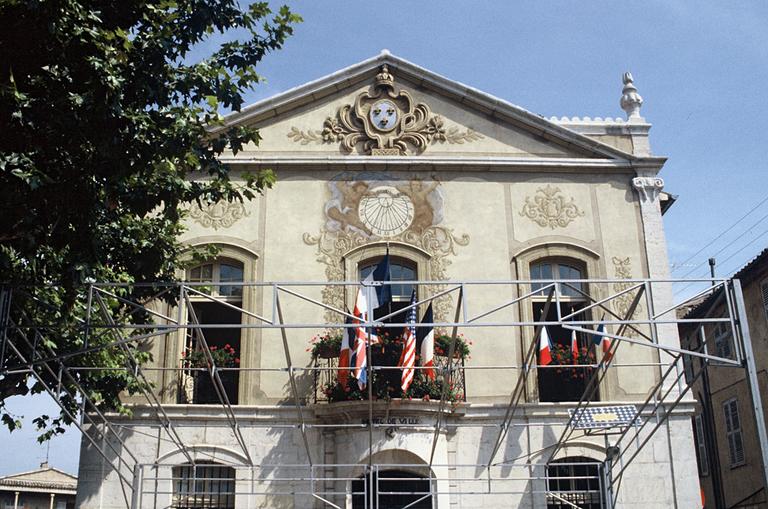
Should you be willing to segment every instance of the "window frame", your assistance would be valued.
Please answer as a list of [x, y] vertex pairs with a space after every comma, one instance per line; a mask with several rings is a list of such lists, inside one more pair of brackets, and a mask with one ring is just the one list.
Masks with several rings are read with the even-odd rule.
[[[547, 280], [549, 279], [566, 281], [570, 279], [579, 280], [588, 279], [584, 276], [588, 269], [583, 262], [576, 258], [558, 257], [548, 257], [536, 258], [529, 263], [528, 270], [529, 277], [531, 281], [530, 288], [532, 293], [546, 285], [543, 283], [535, 283], [536, 280]], [[559, 285], [560, 291], [559, 300], [563, 303], [580, 303], [585, 302], [589, 299], [570, 288]], [[552, 278], [534, 277], [534, 268], [543, 266], [551, 265]], [[561, 267], [569, 269], [579, 273], [579, 278], [565, 278], [561, 277]], [[546, 300], [547, 296], [547, 292], [543, 291], [532, 296], [533, 300]], [[584, 288], [588, 283], [578, 283], [579, 288], [583, 293], [588, 293], [588, 289]]]
[[712, 332], [716, 351], [718, 356], [724, 358], [731, 359], [733, 358], [734, 350], [732, 342], [732, 336], [729, 323], [724, 322], [719, 322], [714, 325]]
[[[399, 281], [409, 281], [418, 280], [419, 270], [419, 265], [417, 261], [401, 256], [390, 256], [390, 267], [397, 265], [408, 269], [412, 271], [414, 277], [411, 279], [396, 279], [392, 278], [392, 282]], [[416, 285], [392, 284], [392, 302], [410, 302], [411, 292], [415, 287], [418, 298], [419, 290]], [[360, 281], [364, 280], [363, 271], [372, 267], [375, 268], [377, 264], [384, 258], [380, 256], [367, 258], [360, 260], [357, 265], [357, 279]], [[407, 292], [395, 295], [394, 290], [398, 287], [409, 287]]]
[[[234, 509], [236, 505], [236, 471], [232, 466], [211, 462], [200, 462], [196, 464], [183, 464], [172, 466], [172, 472], [171, 509]], [[210, 476], [197, 475], [197, 469], [202, 469], [204, 473], [210, 469]], [[221, 491], [221, 484], [231, 487], [231, 491]], [[214, 492], [213, 486], [214, 482], [218, 485], [219, 491]], [[187, 485], [188, 491], [182, 491], [182, 483]], [[202, 483], [202, 490], [198, 490], [198, 483]], [[225, 476], [218, 472], [226, 472], [230, 475]], [[225, 503], [221, 505], [222, 497]]]
[[[725, 401], [723, 404], [725, 423], [726, 439], [728, 446], [729, 463], [731, 468], [736, 468], [746, 464], [746, 452], [744, 448], [742, 422], [738, 407], [738, 398], [734, 397]], [[738, 450], [736, 446], [737, 440], [740, 444], [741, 456], [737, 454]], [[734, 416], [736, 417], [735, 421], [737, 426], [734, 425]]]
[[[546, 492], [557, 494], [570, 503], [578, 503], [580, 508], [584, 502], [590, 506], [598, 505], [601, 509], [606, 506], [600, 487], [602, 483], [600, 470], [601, 468], [600, 461], [584, 456], [569, 456], [550, 462], [546, 468]], [[546, 508], [552, 508], [571, 507], [566, 503], [556, 499], [551, 501], [545, 493]], [[588, 472], [594, 469], [594, 473], [590, 473], [589, 479], [582, 473], [577, 471], [585, 468]], [[587, 484], [587, 490], [580, 489], [579, 484]], [[564, 473], [567, 475], [552, 475]], [[593, 500], [596, 496], [597, 501]]]
[[[246, 276], [245, 265], [242, 261], [226, 257], [218, 257], [212, 260], [208, 260], [187, 269], [185, 273], [185, 281], [192, 283], [211, 283], [210, 292], [205, 292], [206, 286], [191, 286], [195, 290], [206, 293], [212, 297], [229, 302], [239, 302], [243, 300], [243, 294], [244, 286], [229, 286], [235, 290], [235, 293], [222, 293], [221, 289], [228, 286], [222, 283], [240, 283], [244, 282]], [[221, 276], [221, 269], [224, 265], [237, 268], [241, 271], [241, 276], [239, 280], [235, 279], [222, 281]], [[211, 280], [203, 279], [202, 275], [198, 278], [193, 278], [192, 271], [197, 270], [207, 266], [211, 266]], [[205, 299], [204, 297], [197, 295], [190, 295], [190, 299]]]

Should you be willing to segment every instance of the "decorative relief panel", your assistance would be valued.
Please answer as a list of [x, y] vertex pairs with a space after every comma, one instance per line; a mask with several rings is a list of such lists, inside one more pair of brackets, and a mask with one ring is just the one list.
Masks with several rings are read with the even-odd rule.
[[189, 216], [204, 227], [216, 229], [230, 227], [240, 219], [249, 215], [243, 203], [236, 201], [231, 202], [221, 201], [216, 203], [204, 204], [201, 206], [194, 205], [189, 209]]
[[[381, 173], [341, 174], [328, 183], [330, 198], [326, 203], [324, 212], [326, 220], [318, 235], [304, 233], [303, 240], [308, 245], [317, 246], [318, 261], [326, 266], [326, 276], [329, 281], [342, 281], [355, 278], [344, 274], [344, 255], [354, 248], [376, 241], [389, 240], [411, 245], [424, 251], [430, 255], [428, 270], [433, 281], [448, 280], [447, 267], [451, 264], [450, 257], [456, 254], [456, 246], [466, 246], [469, 242], [469, 235], [456, 236], [451, 229], [441, 225], [443, 218], [443, 195], [437, 181], [425, 182], [418, 180], [398, 180]], [[327, 286], [321, 295], [326, 304], [343, 309], [345, 302], [345, 292], [341, 286]], [[447, 296], [434, 302], [435, 320], [442, 321], [451, 311], [451, 299]], [[326, 320], [330, 322], [339, 319], [332, 311], [326, 311]], [[430, 286], [429, 291], [437, 293], [445, 288], [440, 285]]]
[[583, 211], [579, 209], [572, 197], [568, 201], [562, 194], [559, 188], [548, 185], [546, 187], [537, 189], [535, 197], [526, 197], [525, 204], [520, 212], [520, 216], [527, 217], [542, 227], [548, 227], [552, 229], [560, 227], [564, 228], [576, 218], [584, 215]]
[[353, 105], [343, 105], [334, 116], [328, 117], [320, 130], [301, 130], [293, 126], [287, 135], [292, 141], [305, 145], [312, 143], [340, 143], [343, 151], [350, 153], [360, 147], [363, 153], [374, 155], [400, 155], [421, 153], [431, 144], [438, 143], [461, 144], [483, 139], [482, 135], [470, 128], [464, 130], [457, 126], [446, 127], [444, 120], [438, 115], [433, 115], [428, 105], [424, 103], [416, 103], [407, 91], [395, 87], [394, 78], [385, 64], [379, 73], [371, 90], [359, 93]]
[[[642, 304], [638, 303], [632, 316], [627, 316], [633, 301], [637, 295], [638, 290], [620, 295], [613, 300], [614, 304], [614, 309], [621, 319], [636, 319], [640, 314], [642, 310]], [[614, 277], [617, 279], [632, 279], [631, 266], [631, 260], [628, 256], [627, 258], [612, 257], [612, 262], [614, 266]], [[626, 290], [635, 284], [628, 282], [624, 283], [618, 282], [613, 284], [613, 291], [616, 293]], [[629, 337], [633, 337], [637, 335], [633, 329], [627, 328], [623, 333]]]

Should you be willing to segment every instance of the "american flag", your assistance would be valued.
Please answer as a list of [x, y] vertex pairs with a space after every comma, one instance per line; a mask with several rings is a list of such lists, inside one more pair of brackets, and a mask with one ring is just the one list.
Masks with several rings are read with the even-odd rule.
[[413, 380], [414, 374], [416, 343], [416, 329], [415, 327], [417, 316], [415, 304], [416, 304], [416, 293], [414, 288], [410, 303], [411, 307], [408, 313], [406, 323], [409, 324], [405, 327], [404, 334], [404, 345], [398, 365], [402, 368], [401, 387], [404, 392], [407, 391]]

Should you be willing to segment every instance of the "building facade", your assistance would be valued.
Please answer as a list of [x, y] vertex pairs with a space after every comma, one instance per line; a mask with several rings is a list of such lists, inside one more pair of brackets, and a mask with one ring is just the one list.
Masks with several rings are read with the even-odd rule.
[[[703, 369], [703, 374], [694, 384], [693, 389], [700, 406], [693, 420], [700, 480], [707, 507], [745, 508], [754, 509], [768, 506], [766, 494], [764, 467], [761, 455], [761, 445], [757, 430], [756, 418], [765, 419], [764, 411], [756, 416], [746, 374], [741, 370], [712, 363], [703, 364], [698, 358], [685, 363], [689, 378], [696, 370]], [[768, 398], [768, 379], [766, 375], [768, 360], [765, 344], [768, 339], [768, 249], [764, 251], [733, 276], [742, 283], [746, 314], [762, 400]], [[720, 357], [736, 359], [738, 346], [727, 324], [720, 323], [706, 327], [701, 331], [694, 327], [681, 326], [681, 342], [684, 347], [695, 349], [705, 342], [710, 350]], [[687, 316], [720, 317], [727, 315], [727, 303], [719, 291], [710, 295], [689, 312]]]
[[[278, 184], [248, 203], [217, 203], [191, 209], [183, 239], [190, 247], [216, 245], [218, 257], [178, 273], [193, 285], [179, 307], [155, 306], [159, 316], [202, 324], [195, 329], [179, 329], [151, 342], [154, 364], [145, 370], [176, 438], [156, 422], [157, 411], [136, 395], [132, 417], [115, 417], [125, 447], [129, 446], [145, 468], [124, 474], [142, 487], [142, 507], [369, 507], [370, 482], [377, 484], [381, 507], [573, 507], [610, 507], [598, 472], [610, 454], [610, 435], [582, 433], [566, 442], [559, 440], [590, 375], [601, 355], [584, 329], [575, 335], [585, 358], [563, 369], [530, 368], [529, 347], [541, 340], [542, 328], [531, 324], [544, 319], [553, 352], [567, 352], [573, 338], [560, 319], [575, 312], [595, 322], [607, 313], [638, 319], [672, 302], [669, 286], [658, 284], [651, 298], [634, 299], [631, 280], [669, 278], [662, 216], [663, 182], [658, 175], [666, 159], [650, 154], [649, 125], [640, 115], [641, 99], [628, 73], [620, 101], [627, 119], [545, 118], [385, 53], [227, 116], [226, 123], [258, 126], [262, 141], [226, 158], [236, 175], [265, 167], [277, 171]], [[334, 360], [314, 351], [313, 336], [337, 336], [346, 319], [339, 311], [354, 308], [359, 282], [387, 253], [391, 261], [395, 311], [404, 307], [415, 289], [420, 320], [430, 299], [435, 324], [465, 323], [460, 381], [442, 378], [451, 401], [437, 402], [429, 387], [409, 399], [395, 391], [372, 402], [334, 397]], [[690, 419], [695, 403], [688, 397], [664, 418], [663, 431], [655, 434], [613, 486], [616, 508], [697, 508], [700, 500]], [[643, 402], [660, 378], [660, 351], [630, 344], [617, 352], [591, 398], [602, 406]], [[89, 441], [83, 440], [78, 507], [125, 507], [119, 477]], [[218, 353], [220, 386], [198, 375], [201, 340]], [[658, 344], [679, 347], [676, 327], [659, 324]], [[577, 280], [558, 287], [554, 298], [547, 280]], [[507, 419], [511, 393], [519, 397], [512, 416]], [[592, 308], [596, 300], [618, 294], [606, 304]], [[450, 339], [453, 343], [452, 327], [436, 328]], [[277, 315], [292, 328], [274, 327]], [[387, 369], [373, 373], [384, 381]]]
[[10, 475], [0, 478], [0, 504], [5, 509], [74, 509], [77, 486], [77, 477], [51, 467], [44, 463], [37, 470]]

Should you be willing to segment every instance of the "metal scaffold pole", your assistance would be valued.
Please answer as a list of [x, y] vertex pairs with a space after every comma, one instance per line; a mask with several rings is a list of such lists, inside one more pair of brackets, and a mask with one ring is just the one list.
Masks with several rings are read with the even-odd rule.
[[[89, 426], [86, 442], [111, 468], [124, 489], [127, 508], [166, 507], [179, 501], [179, 465], [192, 465], [195, 477], [215, 462], [232, 469], [232, 497], [246, 495], [251, 507], [255, 497], [303, 497], [316, 506], [378, 508], [386, 497], [403, 496], [402, 508], [462, 502], [467, 497], [525, 496], [525, 504], [545, 499], [558, 507], [579, 507], [599, 500], [603, 509], [614, 509], [624, 479], [637, 479], [642, 451], [649, 450], [663, 425], [687, 426], [686, 416], [694, 411], [694, 403], [687, 395], [702, 372], [679, 370], [684, 358], [745, 371], [756, 416], [764, 481], [768, 487], [768, 436], [740, 281], [705, 279], [708, 289], [656, 313], [652, 304], [652, 285], [674, 280], [613, 279], [521, 281], [396, 281], [396, 285], [428, 288], [421, 300], [378, 317], [371, 312], [362, 319], [324, 301], [327, 287], [360, 288], [360, 281], [176, 283], [140, 302], [132, 302], [116, 283], [92, 283], [83, 295], [87, 320], [73, 328], [86, 337], [81, 347], [60, 353], [48, 346], [59, 333], [55, 325], [18, 321], [25, 313], [12, 314], [27, 291], [0, 287], [0, 377], [27, 372], [55, 399], [82, 397], [82, 418]], [[337, 373], [343, 367], [305, 355], [300, 331], [322, 328], [343, 331], [364, 329], [367, 385], [351, 399], [332, 399], [329, 385], [326, 402], [307, 403], [312, 386], [302, 374]], [[371, 341], [375, 330], [399, 331], [408, 326], [440, 331], [442, 350], [433, 392], [423, 396], [396, 392], [382, 393], [373, 383], [401, 366], [385, 365], [386, 344]], [[138, 352], [185, 342], [192, 333], [205, 362], [196, 367], [215, 391], [214, 401], [196, 406], [193, 396], [171, 404], [190, 367], [171, 352], [161, 364], [140, 363]], [[130, 402], [137, 418], [124, 417], [99, 406], [79, 381], [97, 371], [121, 373], [137, 383], [138, 393]], [[221, 330], [266, 330], [262, 351], [273, 353], [235, 368], [214, 359], [212, 352]], [[226, 370], [288, 378], [280, 404], [261, 404], [259, 400], [227, 395]], [[736, 341], [734, 358], [710, 354], [706, 344], [683, 347], [663, 336], [670, 325], [689, 327], [703, 334], [704, 328], [731, 326]], [[569, 343], [568, 362], [538, 362], [547, 326], [550, 334], [577, 336], [588, 352], [587, 361], [578, 361], [579, 342]], [[260, 287], [273, 316], [264, 318], [246, 305], [203, 287], [221, 285]], [[535, 383], [547, 383], [550, 368], [583, 375], [566, 399], [547, 400]], [[619, 405], [603, 387], [611, 387], [624, 368], [643, 375], [641, 390]], [[627, 414], [623, 424], [607, 428], [584, 427], [584, 416], [621, 405]], [[77, 365], [86, 355], [111, 349], [122, 354], [120, 366]], [[398, 318], [411, 309], [435, 302], [434, 323], [410, 323]], [[249, 319], [207, 320], [194, 306], [212, 303]], [[462, 356], [470, 343], [461, 333], [478, 329], [485, 351], [471, 362]], [[679, 317], [674, 311], [710, 294], [717, 297], [701, 309], [707, 316]], [[587, 441], [598, 451], [577, 469], [566, 461]], [[465, 376], [482, 383], [481, 373], [495, 385], [466, 398]], [[153, 306], [162, 294], [178, 290], [178, 301], [165, 307]], [[263, 451], [287, 445], [290, 449], [266, 462]], [[412, 473], [412, 483], [396, 490], [397, 474]], [[141, 449], [143, 435], [157, 441], [152, 453]], [[397, 447], [423, 463], [388, 454]], [[724, 303], [728, 316], [710, 316], [714, 306]], [[339, 318], [319, 323], [320, 310]], [[271, 442], [270, 434], [290, 436], [291, 440]], [[369, 303], [376, 287], [362, 286]], [[141, 321], [131, 315], [135, 310], [151, 318]], [[204, 420], [205, 438], [195, 429]], [[232, 446], [225, 455], [216, 447]], [[263, 389], [270, 397], [280, 389]], [[113, 311], [123, 305], [130, 313]]]

